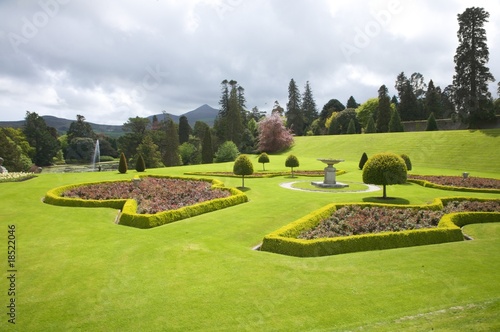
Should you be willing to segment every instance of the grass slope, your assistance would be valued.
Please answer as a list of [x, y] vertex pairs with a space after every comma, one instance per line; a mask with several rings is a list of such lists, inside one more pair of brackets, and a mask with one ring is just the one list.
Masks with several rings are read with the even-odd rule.
[[[294, 191], [278, 186], [282, 182], [311, 179], [282, 177], [263, 179], [246, 179], [248, 203], [148, 230], [114, 225], [117, 211], [109, 209], [68, 208], [44, 204], [40, 200], [48, 189], [65, 184], [113, 179], [130, 179], [137, 173], [130, 171], [124, 175], [111, 172], [71, 174], [43, 174], [24, 182], [0, 184], [0, 227], [4, 229], [3, 243], [7, 243], [7, 225], [16, 224], [17, 248], [16, 325], [8, 324], [6, 314], [0, 322], [0, 330], [39, 331], [93, 330], [148, 331], [301, 331], [371, 330], [380, 331], [460, 330], [464, 328], [490, 330], [499, 330], [500, 294], [497, 281], [500, 268], [500, 224], [469, 225], [465, 231], [475, 237], [474, 241], [304, 259], [250, 250], [269, 232], [333, 201], [348, 202], [371, 200], [380, 193], [331, 194]], [[295, 147], [287, 153], [270, 156], [269, 171], [286, 170], [283, 163], [290, 152], [297, 155], [304, 170], [325, 167], [315, 158], [331, 156], [347, 159], [338, 167], [349, 171], [338, 180], [361, 181], [357, 163], [364, 149], [375, 152], [362, 146], [363, 135], [353, 136], [297, 138]], [[388, 187], [388, 195], [399, 198], [396, 202], [417, 204], [431, 201], [435, 197], [456, 196], [461, 193], [420, 187], [414, 184]], [[146, 174], [180, 175], [189, 171], [232, 171], [232, 163], [146, 170]], [[427, 163], [440, 154], [427, 154], [428, 158], [413, 156], [411, 151], [400, 151], [411, 155], [418, 172], [435, 174], [456, 172], [445, 168], [448, 162], [436, 160], [431, 168]], [[479, 145], [499, 144], [494, 135], [464, 132]], [[1, 286], [4, 306], [9, 300], [5, 258]], [[498, 170], [492, 170], [489, 162], [474, 173], [500, 177]], [[219, 178], [228, 186], [240, 186], [240, 178]], [[466, 196], [499, 197], [493, 194], [466, 193]], [[389, 135], [373, 136], [389, 144]], [[410, 144], [405, 134], [393, 136]], [[470, 153], [487, 154], [479, 148]], [[440, 132], [436, 140], [446, 140]], [[254, 169], [261, 167], [254, 158]], [[495, 150], [489, 147], [493, 159]]]

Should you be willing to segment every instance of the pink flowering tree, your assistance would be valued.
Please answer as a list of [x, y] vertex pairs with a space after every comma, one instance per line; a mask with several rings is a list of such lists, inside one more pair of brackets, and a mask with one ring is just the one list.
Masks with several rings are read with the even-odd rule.
[[286, 128], [281, 117], [277, 113], [273, 113], [272, 115], [265, 118], [259, 121], [258, 125], [259, 139], [258, 150], [262, 152], [272, 153], [282, 151], [287, 149], [292, 146], [294, 141], [290, 130]]

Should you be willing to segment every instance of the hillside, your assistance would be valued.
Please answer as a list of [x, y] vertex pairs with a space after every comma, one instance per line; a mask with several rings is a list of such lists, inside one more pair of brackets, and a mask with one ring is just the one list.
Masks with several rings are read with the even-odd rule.
[[362, 153], [366, 152], [369, 156], [381, 152], [392, 152], [400, 154], [404, 153], [410, 156], [413, 164], [424, 167], [445, 168], [460, 171], [480, 171], [496, 173], [500, 173], [500, 155], [497, 151], [500, 141], [500, 128], [491, 130], [468, 130], [377, 134], [343, 135], [295, 137], [295, 146], [288, 152], [300, 157], [316, 158], [329, 157], [343, 159], [347, 162], [353, 162], [358, 163]]
[[[201, 121], [207, 123], [212, 128], [215, 119], [218, 114], [219, 110], [212, 107], [206, 104], [205, 104], [195, 109], [181, 115], [175, 115], [168, 113], [165, 115], [171, 118], [174, 122], [178, 123], [179, 119], [182, 115], [186, 116], [191, 127], [195, 124], [196, 121]], [[156, 114], [148, 117], [151, 121], [155, 115], [159, 121], [164, 120], [165, 116], [163, 113], [159, 113], [161, 114]]]

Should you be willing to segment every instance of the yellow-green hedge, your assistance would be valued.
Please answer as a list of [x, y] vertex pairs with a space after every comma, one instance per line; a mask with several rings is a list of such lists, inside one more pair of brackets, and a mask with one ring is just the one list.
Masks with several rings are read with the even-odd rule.
[[430, 205], [408, 205], [404, 206], [398, 205], [368, 203], [336, 204], [330, 204], [303, 217], [279, 229], [264, 237], [261, 250], [276, 253], [300, 257], [313, 257], [365, 251], [397, 248], [459, 241], [463, 241], [464, 237], [460, 228], [467, 224], [483, 222], [500, 222], [500, 213], [472, 212], [453, 213], [444, 215], [436, 228], [421, 229], [396, 232], [387, 232], [340, 237], [308, 240], [296, 238], [303, 231], [313, 228], [339, 208], [347, 205], [372, 206], [381, 206], [389, 208], [410, 208], [440, 210], [446, 202], [457, 200], [474, 200], [485, 201], [489, 199], [482, 199], [462, 197], [447, 198], [436, 199]]
[[107, 181], [69, 185], [56, 188], [48, 191], [45, 196], [44, 202], [49, 204], [61, 206], [84, 207], [107, 207], [121, 210], [118, 224], [141, 228], [150, 228], [159, 226], [176, 221], [221, 209], [249, 201], [248, 197], [242, 192], [235, 188], [226, 188], [222, 182], [214, 179], [208, 179], [161, 176], [150, 176], [151, 177], [158, 177], [174, 179], [205, 181], [211, 183], [213, 188], [230, 191], [231, 196], [224, 198], [220, 198], [204, 202], [174, 210], [165, 211], [154, 214], [137, 214], [137, 202], [133, 199], [92, 200], [64, 197], [60, 196], [66, 191], [82, 186], [116, 182], [123, 182], [123, 180], [115, 181]]

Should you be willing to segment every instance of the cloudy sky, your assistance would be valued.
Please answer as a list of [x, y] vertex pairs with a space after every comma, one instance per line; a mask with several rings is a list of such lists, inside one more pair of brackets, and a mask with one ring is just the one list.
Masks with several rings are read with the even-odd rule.
[[218, 108], [221, 80], [234, 79], [244, 88], [249, 110], [254, 106], [269, 113], [276, 99], [285, 108], [290, 79], [294, 79], [303, 93], [305, 83], [309, 80], [319, 111], [328, 100], [336, 98], [345, 104], [351, 94], [359, 104], [377, 95], [377, 89], [385, 83], [391, 95], [395, 94], [394, 83], [397, 75], [403, 70], [407, 76], [419, 71], [428, 83], [430, 79], [443, 88], [452, 82], [458, 28], [457, 15], [472, 6], [482, 7], [491, 14], [486, 27], [490, 57], [488, 67], [496, 79], [500, 79], [500, 2], [484, 0], [408, 0], [353, 1], [323, 0], [153, 0], [0, 0], [0, 121], [23, 120], [26, 111], [72, 119], [81, 113], [90, 123], [123, 124], [129, 117], [153, 115], [163, 112], [182, 114], [205, 104]]

